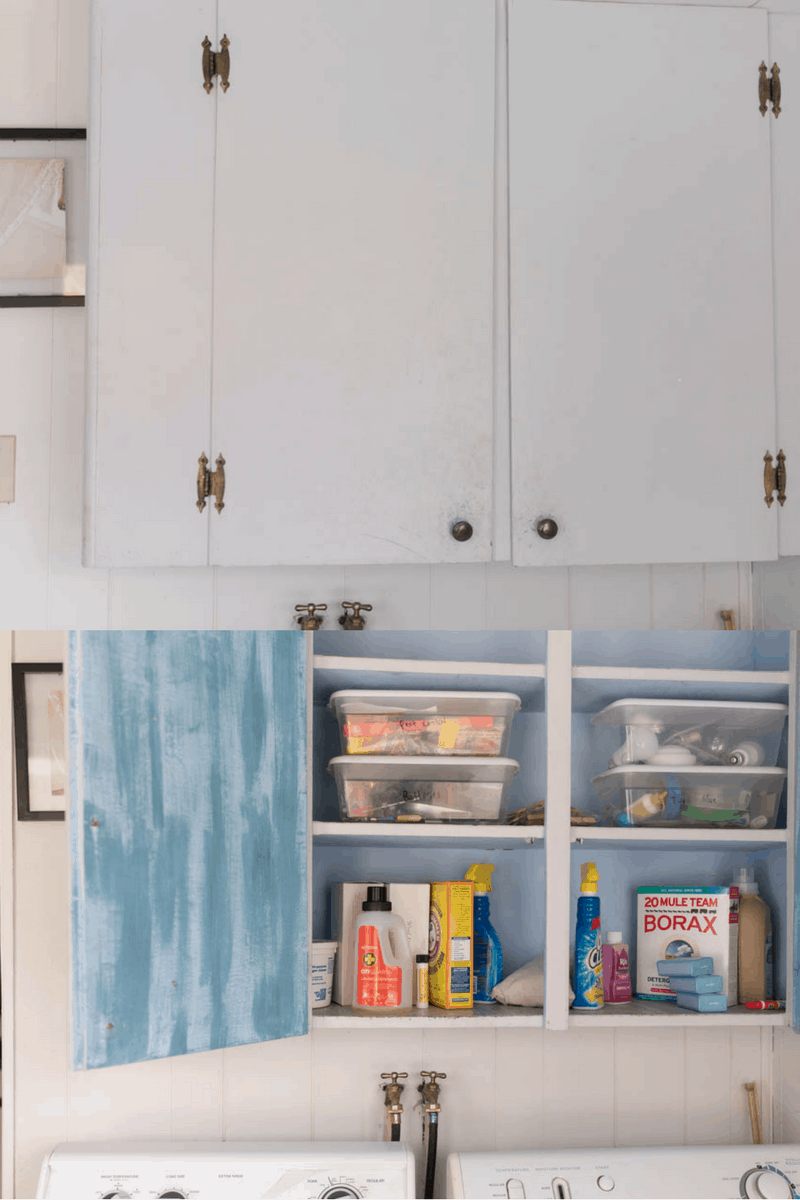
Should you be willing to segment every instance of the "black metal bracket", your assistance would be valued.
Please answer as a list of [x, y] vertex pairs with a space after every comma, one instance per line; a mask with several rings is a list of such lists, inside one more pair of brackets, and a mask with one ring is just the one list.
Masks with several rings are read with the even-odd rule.
[[51, 141], [74, 140], [85, 140], [87, 135], [86, 128], [63, 128], [45, 127], [27, 128], [23, 127], [17, 128], [6, 127], [0, 129], [0, 140], [44, 140]]

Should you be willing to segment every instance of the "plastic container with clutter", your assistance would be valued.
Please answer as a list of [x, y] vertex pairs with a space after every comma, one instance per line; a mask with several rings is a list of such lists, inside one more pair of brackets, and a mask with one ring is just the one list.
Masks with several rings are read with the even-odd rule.
[[312, 1008], [316, 1009], [330, 1005], [332, 997], [332, 989], [334, 973], [334, 963], [338, 945], [337, 941], [330, 941], [314, 940], [312, 944], [310, 963], [310, 987]]
[[412, 821], [477, 823], [502, 821], [510, 782], [520, 769], [515, 761], [503, 758], [444, 759], [428, 756], [341, 756], [331, 760], [328, 769], [336, 778], [342, 820], [356, 821]]
[[383, 691], [346, 690], [334, 692], [329, 702], [339, 724], [342, 753], [348, 755], [421, 755], [503, 757], [507, 756], [512, 719], [521, 707], [520, 697], [509, 693], [434, 691]]
[[624, 740], [609, 762], [609, 768], [635, 763], [669, 765], [669, 752], [674, 754], [674, 765], [692, 765], [714, 767], [742, 767], [775, 766], [788, 710], [784, 704], [725, 701], [622, 699], [611, 704], [591, 718], [594, 725], [620, 728]]
[[608, 825], [634, 826], [645, 825], [655, 826], [738, 827], [756, 829], [774, 829], [779, 805], [787, 773], [785, 769], [760, 767], [753, 770], [736, 767], [710, 768], [675, 764], [671, 769], [663, 770], [653, 766], [632, 765], [610, 769], [592, 780], [599, 799], [606, 808], [601, 822]]

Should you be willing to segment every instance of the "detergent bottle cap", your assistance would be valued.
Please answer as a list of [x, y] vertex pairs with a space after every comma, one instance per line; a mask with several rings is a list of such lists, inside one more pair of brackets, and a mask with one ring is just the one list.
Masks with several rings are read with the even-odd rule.
[[739, 888], [740, 894], [758, 894], [759, 888], [754, 876], [754, 868], [745, 866], [740, 868], [735, 874], [733, 884]]
[[387, 898], [387, 891], [385, 885], [367, 887], [367, 900], [362, 902], [362, 911], [392, 911], [392, 907], [391, 903]]
[[471, 866], [465, 874], [465, 879], [473, 881], [475, 885], [474, 894], [486, 894], [492, 892], [491, 875], [495, 867], [491, 864], [482, 864], [478, 863]]
[[599, 876], [595, 862], [581, 864], [581, 893], [596, 893]]

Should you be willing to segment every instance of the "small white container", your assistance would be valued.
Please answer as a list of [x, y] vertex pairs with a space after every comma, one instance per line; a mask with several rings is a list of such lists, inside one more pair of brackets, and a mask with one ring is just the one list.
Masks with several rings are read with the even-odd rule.
[[339, 723], [342, 753], [349, 755], [423, 755], [503, 757], [507, 756], [512, 719], [521, 707], [520, 697], [510, 693], [437, 691], [384, 691], [347, 690], [335, 692], [328, 703]]
[[336, 779], [339, 796], [341, 819], [346, 820], [455, 822], [471, 823], [501, 822], [510, 782], [520, 769], [515, 761], [503, 758], [441, 758], [430, 756], [343, 756], [332, 759], [328, 769]]
[[671, 748], [682, 748], [693, 753], [697, 766], [712, 767], [738, 766], [742, 767], [775, 766], [788, 707], [782, 704], [724, 701], [624, 699], [613, 703], [592, 717], [593, 724], [620, 728], [624, 739], [608, 766], [653, 762], [653, 756]]
[[312, 942], [310, 965], [310, 988], [312, 1009], [327, 1007], [331, 1002], [335, 958], [338, 946], [338, 941], [321, 941]]
[[673, 771], [638, 765], [608, 770], [592, 780], [600, 801], [608, 807], [605, 824], [626, 826], [647, 825], [659, 827], [688, 826], [714, 828], [726, 827], [759, 829], [774, 828], [780, 799], [787, 773], [785, 769], [761, 767], [754, 771], [739, 767], [707, 768], [694, 766]]

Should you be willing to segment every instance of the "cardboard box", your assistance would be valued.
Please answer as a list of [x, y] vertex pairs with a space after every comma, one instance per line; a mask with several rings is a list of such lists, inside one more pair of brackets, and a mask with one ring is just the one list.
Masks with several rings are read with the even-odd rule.
[[471, 1008], [473, 1004], [473, 897], [474, 885], [472, 881], [459, 880], [446, 882], [435, 882], [430, 885], [430, 964], [429, 969], [430, 991], [430, 1003], [441, 1008]]
[[660, 975], [656, 966], [659, 960], [684, 957], [709, 957], [713, 959], [715, 974], [722, 976], [729, 1005], [737, 1002], [739, 887], [653, 887], [639, 886], [638, 891], [637, 965], [637, 998], [676, 1002], [676, 993], [670, 988], [669, 977]]
[[[339, 944], [334, 966], [333, 995], [334, 1004], [351, 1005], [354, 983], [355, 955], [355, 923], [367, 894], [367, 886], [381, 886], [382, 880], [360, 883], [338, 883], [333, 885], [332, 898], [332, 936]], [[413, 962], [417, 954], [428, 953], [429, 936], [430, 888], [429, 884], [386, 883], [388, 899], [392, 905], [392, 911], [401, 916], [406, 924]]]

